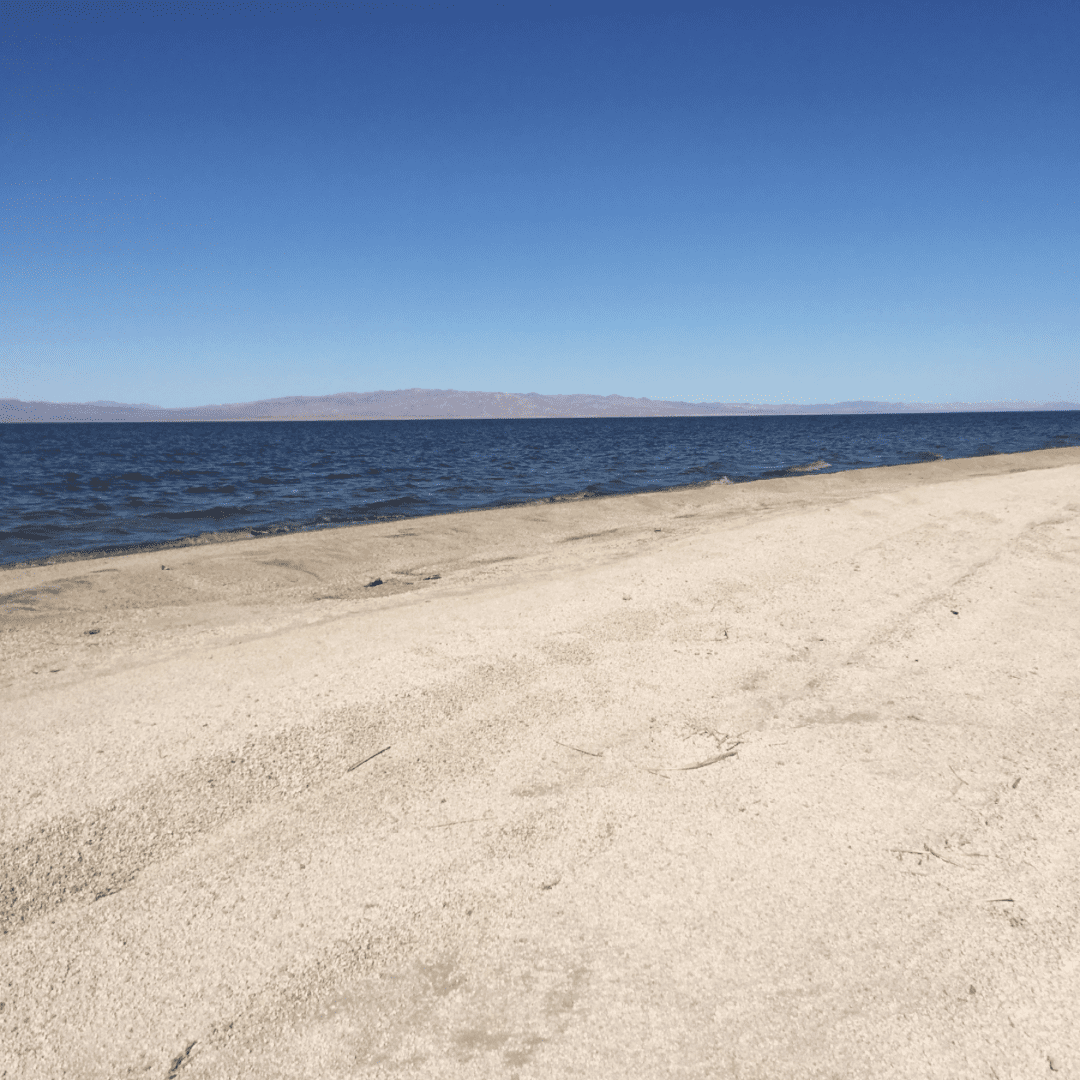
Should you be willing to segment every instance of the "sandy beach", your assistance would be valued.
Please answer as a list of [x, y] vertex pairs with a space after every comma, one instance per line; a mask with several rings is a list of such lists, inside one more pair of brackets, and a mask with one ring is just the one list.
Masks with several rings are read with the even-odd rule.
[[318, 1078], [373, 1077], [1016, 1078], [1080, 1075], [1080, 449], [1075, 448], [493, 510], [3, 570], [0, 788], [0, 1078]]

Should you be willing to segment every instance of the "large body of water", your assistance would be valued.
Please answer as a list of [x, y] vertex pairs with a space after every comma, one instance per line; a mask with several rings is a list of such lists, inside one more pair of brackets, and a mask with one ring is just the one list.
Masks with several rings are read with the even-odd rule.
[[326, 527], [579, 495], [592, 496], [650, 490], [727, 479], [736, 483], [803, 470], [833, 471], [1080, 444], [1080, 411], [826, 416], [472, 420], [31, 424], [0, 424], [0, 565], [63, 554], [159, 543], [204, 533], [245, 529], [257, 533]]

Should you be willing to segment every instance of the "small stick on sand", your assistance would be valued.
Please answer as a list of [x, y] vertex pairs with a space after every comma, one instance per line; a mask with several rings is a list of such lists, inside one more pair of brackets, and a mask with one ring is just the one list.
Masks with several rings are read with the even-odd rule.
[[678, 771], [691, 771], [706, 767], [736, 755], [739, 744], [736, 744], [732, 749], [709, 758], [689, 765], [652, 768], [645, 767], [646, 771], [659, 775], [664, 775], [669, 772]]
[[705, 760], [685, 766], [672, 767], [670, 771], [689, 771], [699, 769], [716, 763], [724, 759], [737, 755], [737, 749], [731, 750], [720, 754]]
[[454, 821], [427, 826], [427, 828], [445, 828], [459, 824], [477, 822], [489, 820], [483, 817], [480, 817], [472, 819], [462, 819]]
[[595, 757], [603, 757], [602, 752], [593, 752], [552, 739], [558, 745], [585, 755]]
[[351, 772], [358, 768], [362, 765], [372, 760], [376, 757], [384, 753], [392, 747], [388, 746], [355, 763], [347, 768], [346, 773]]
[[927, 852], [940, 860], [960, 868], [969, 869], [973, 868], [943, 855], [937, 851], [928, 844], [923, 844]]

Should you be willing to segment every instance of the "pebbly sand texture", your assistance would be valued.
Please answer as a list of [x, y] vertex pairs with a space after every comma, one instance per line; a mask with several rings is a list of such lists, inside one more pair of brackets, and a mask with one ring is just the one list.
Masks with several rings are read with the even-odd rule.
[[0, 848], [0, 1076], [7, 1078], [679, 1077], [726, 1078], [1080, 1078], [1080, 449], [1068, 449], [482, 512], [4, 571]]

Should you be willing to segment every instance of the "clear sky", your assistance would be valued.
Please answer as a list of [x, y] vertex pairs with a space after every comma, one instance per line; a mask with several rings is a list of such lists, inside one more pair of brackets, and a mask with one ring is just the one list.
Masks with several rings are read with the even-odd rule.
[[9, 108], [4, 121], [4, 321], [0, 397], [190, 405], [278, 396], [418, 387], [754, 402], [1080, 400], [1080, 5], [1070, 2], [779, 2], [659, 4], [217, 3], [5, 0], [3, 13]]

